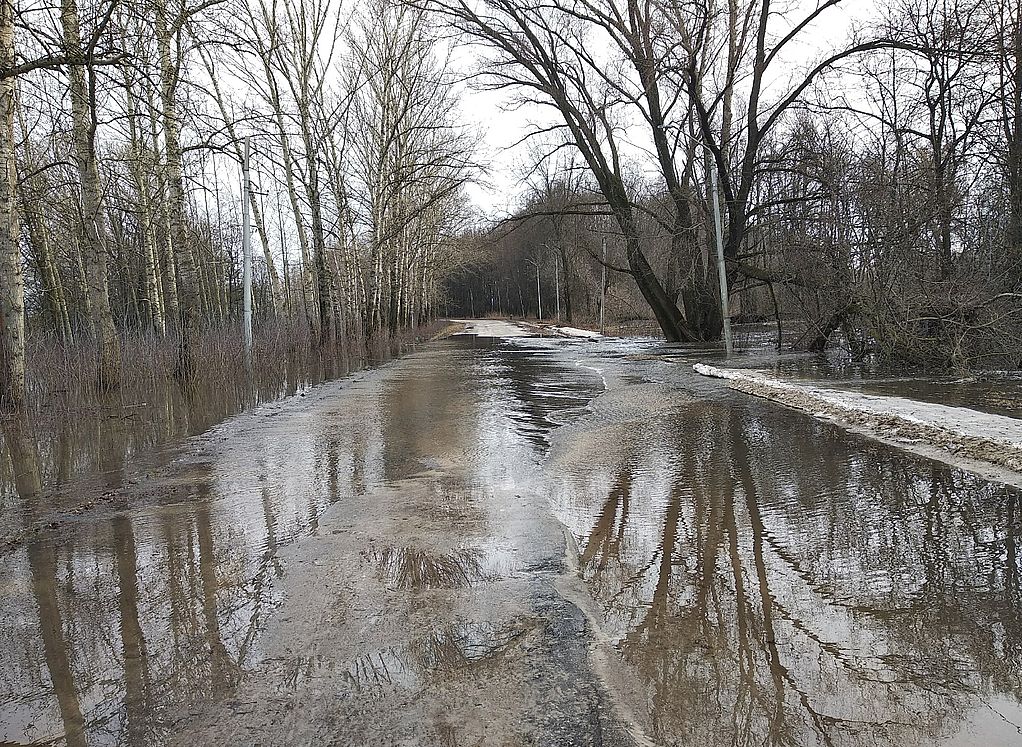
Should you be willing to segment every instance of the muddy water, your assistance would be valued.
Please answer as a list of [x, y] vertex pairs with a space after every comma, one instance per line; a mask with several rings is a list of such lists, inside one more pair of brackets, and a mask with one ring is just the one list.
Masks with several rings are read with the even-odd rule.
[[[187, 438], [204, 433], [222, 421], [249, 408], [303, 394], [318, 383], [340, 378], [399, 354], [400, 346], [383, 344], [370, 351], [341, 349], [320, 355], [312, 354], [262, 361], [251, 370], [227, 367], [215, 376], [201, 376], [192, 389], [185, 391], [169, 376], [146, 382], [131, 381], [122, 391], [71, 399], [60, 393], [38, 398], [29, 414], [32, 426], [30, 436], [35, 440], [42, 486], [51, 507], [72, 509], [80, 504], [81, 494], [117, 489], [136, 472], [141, 460], [151, 467], [174, 457], [174, 447]], [[0, 510], [6, 515], [17, 514], [22, 507], [17, 498], [8, 457], [7, 428], [0, 430]], [[9, 523], [0, 530], [0, 546], [10, 539], [9, 532], [16, 527]]]
[[648, 699], [649, 732], [657, 744], [1015, 745], [1022, 740], [1022, 598], [1018, 541], [1020, 493], [845, 433], [835, 426], [748, 399], [700, 395], [680, 404], [673, 374], [652, 366], [646, 378], [668, 384], [663, 391], [648, 383], [624, 387], [596, 401], [593, 418], [563, 431], [550, 470], [560, 474], [551, 501], [581, 547], [580, 570], [597, 603], [599, 620]]
[[[1022, 740], [1022, 583], [1017, 546], [1020, 493], [852, 436], [832, 426], [748, 399], [665, 362], [653, 345], [522, 339], [501, 342], [460, 337], [285, 403], [270, 403], [215, 428], [81, 517], [55, 510], [29, 458], [18, 464], [20, 507], [45, 527], [0, 558], [0, 742], [88, 744], [220, 743], [463, 744], [662, 744], [1013, 745]], [[572, 595], [561, 524], [577, 546], [580, 587]]]
[[[23, 513], [40, 518], [46, 529], [0, 556], [0, 743], [149, 744], [166, 742], [208, 705], [232, 697], [244, 675], [256, 669], [282, 675], [273, 688], [295, 688], [318, 666], [312, 653], [323, 627], [311, 631], [298, 656], [283, 653], [274, 645], [291, 638], [297, 624], [289, 624], [264, 647], [262, 632], [282, 604], [286, 588], [326, 562], [345, 561], [337, 576], [357, 567], [373, 589], [359, 593], [362, 615], [389, 589], [446, 592], [487, 579], [502, 579], [528, 563], [542, 571], [563, 554], [563, 534], [551, 517], [540, 527], [524, 510], [515, 489], [531, 483], [552, 429], [578, 415], [600, 386], [600, 380], [530, 354], [464, 338], [311, 391], [306, 397], [266, 405], [211, 429], [162, 467], [117, 490], [110, 512], [103, 504], [69, 521], [63, 495], [54, 507], [39, 477], [41, 458], [17, 463]], [[489, 615], [461, 615], [433, 626], [416, 625], [402, 641], [391, 628], [389, 639], [345, 647], [336, 671], [350, 692], [370, 701], [404, 683], [421, 683], [424, 671], [443, 671], [500, 654], [510, 641], [529, 640], [535, 615], [488, 600]], [[284, 555], [294, 542], [317, 537], [344, 541], [328, 557]], [[454, 528], [454, 534], [431, 544], [403, 528], [411, 521]], [[317, 620], [315, 590], [296, 596], [300, 617]], [[349, 541], [354, 527], [385, 524], [379, 533]], [[236, 732], [211, 741], [247, 743]], [[516, 537], [495, 538], [505, 526], [516, 526]], [[365, 617], [346, 606], [340, 611], [365, 623]]]

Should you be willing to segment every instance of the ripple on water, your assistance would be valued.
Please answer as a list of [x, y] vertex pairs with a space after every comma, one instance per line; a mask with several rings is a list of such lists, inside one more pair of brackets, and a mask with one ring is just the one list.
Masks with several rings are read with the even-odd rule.
[[[580, 571], [601, 612], [600, 620], [648, 698], [654, 740], [667, 744], [734, 745], [775, 734], [777, 743], [861, 745], [971, 744], [969, 733], [983, 733], [995, 744], [1015, 744], [1018, 728], [985, 709], [985, 703], [1007, 700], [1018, 710], [1022, 672], [1022, 567], [1016, 539], [1022, 535], [1022, 493], [864, 439], [808, 417], [743, 398], [710, 402], [672, 401], [670, 395], [616, 377], [620, 390], [595, 400], [591, 416], [558, 433], [551, 453], [551, 504], [580, 547]], [[618, 420], [635, 406], [646, 417]]]

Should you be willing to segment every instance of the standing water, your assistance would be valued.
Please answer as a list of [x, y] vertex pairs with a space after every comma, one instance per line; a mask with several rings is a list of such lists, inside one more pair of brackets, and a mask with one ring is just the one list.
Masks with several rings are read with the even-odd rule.
[[[1012, 745], [1022, 740], [1022, 593], [1017, 540], [1020, 492], [844, 432], [833, 425], [746, 398], [666, 360], [652, 344], [458, 336], [383, 366], [232, 418], [144, 468], [129, 487], [82, 482], [84, 492], [51, 506], [46, 492], [15, 497], [36, 528], [8, 545], [0, 561], [0, 741], [28, 744], [291, 743], [391, 744]], [[74, 499], [95, 505], [80, 515], [64, 509]]]

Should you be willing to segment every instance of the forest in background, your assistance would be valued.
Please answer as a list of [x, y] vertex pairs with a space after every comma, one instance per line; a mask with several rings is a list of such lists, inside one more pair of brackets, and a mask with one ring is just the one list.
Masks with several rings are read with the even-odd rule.
[[55, 347], [65, 352], [63, 367], [103, 390], [114, 390], [133, 367], [159, 365], [186, 383], [203, 374], [224, 350], [238, 351], [242, 308], [242, 159], [246, 144], [252, 151], [249, 192], [255, 261], [253, 289], [257, 330], [284, 354], [386, 335], [435, 317], [443, 276], [458, 260], [458, 237], [468, 212], [462, 188], [471, 174], [473, 141], [455, 115], [455, 78], [424, 11], [382, 0], [344, 8], [327, 0], [302, 2], [213, 0], [157, 2], [129, 0], [64, 0], [58, 5], [4, 1], [0, 21], [0, 152], [8, 167], [0, 195], [0, 322], [2, 333], [0, 396], [8, 407], [24, 401], [26, 365], [30, 383], [48, 375], [32, 365], [52, 367]]
[[607, 309], [626, 317], [648, 306], [669, 342], [717, 341], [722, 330], [710, 187], [716, 175], [723, 215], [723, 246], [734, 319], [782, 319], [796, 331], [797, 347], [817, 352], [838, 341], [854, 356], [939, 369], [1022, 367], [1022, 32], [1019, 0], [882, 0], [842, 38], [820, 38], [819, 22], [857, 4], [839, 0], [781, 3], [764, 0], [554, 0], [541, 4], [487, 0], [475, 3], [420, 0], [477, 44], [489, 87], [515, 91], [521, 103], [541, 104], [551, 115], [534, 132], [535, 161], [542, 161], [528, 203], [491, 238], [488, 261], [466, 273], [452, 286], [460, 310], [536, 313], [538, 265], [544, 309], [553, 310], [557, 297], [573, 299], [572, 312], [593, 320], [600, 295], [600, 243], [607, 238], [612, 290]]
[[[653, 318], [671, 342], [717, 341], [723, 329], [709, 185], [715, 175], [723, 214], [722, 240], [734, 318], [783, 320], [800, 331], [798, 346], [819, 351], [838, 338], [852, 353], [941, 368], [1019, 367], [1022, 300], [1022, 42], [1019, 0], [886, 0], [845, 39], [815, 39], [815, 23], [847, 4], [837, 0], [780, 4], [766, 0], [481, 0], [374, 0], [362, 2], [255, 0], [61, 0], [60, 5], [2, 0], [0, 9], [0, 342], [0, 398], [7, 409], [25, 403], [27, 370], [41, 397], [59, 384], [38, 384], [59, 369], [100, 390], [116, 390], [123, 376], [146, 366], [191, 381], [240, 344], [242, 236], [240, 166], [246, 142], [252, 150], [251, 229], [254, 235], [256, 336], [280, 355], [395, 334], [443, 314], [539, 314], [595, 321], [606, 267], [615, 318]], [[511, 217], [474, 215], [464, 188], [481, 175], [478, 133], [465, 124], [466, 74], [473, 85], [503, 91], [511, 104], [542, 111], [531, 133], [529, 192]]]

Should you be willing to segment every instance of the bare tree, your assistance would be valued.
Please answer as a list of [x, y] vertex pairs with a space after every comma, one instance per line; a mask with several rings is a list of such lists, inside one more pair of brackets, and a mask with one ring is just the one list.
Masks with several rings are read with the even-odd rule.
[[107, 266], [108, 245], [109, 241], [103, 204], [103, 187], [100, 178], [96, 149], [97, 113], [97, 72], [92, 63], [96, 42], [101, 38], [116, 2], [111, 3], [87, 46], [83, 45], [77, 2], [73, 0], [62, 0], [60, 16], [65, 55], [75, 62], [67, 67], [72, 118], [75, 161], [79, 179], [82, 223], [86, 246], [85, 262], [94, 337], [97, 342], [99, 358], [99, 382], [102, 387], [117, 387], [120, 377], [120, 344], [110, 305]]
[[[517, 0], [490, 0], [477, 4], [428, 0], [423, 6], [443, 15], [469, 37], [484, 45], [491, 53], [492, 86], [499, 89], [510, 88], [519, 92], [523, 100], [553, 109], [559, 121], [547, 130], [562, 133], [585, 161], [625, 239], [627, 268], [616, 268], [631, 275], [669, 341], [692, 341], [700, 339], [654, 270], [642, 248], [643, 239], [635, 199], [622, 149], [626, 121], [620, 111], [641, 95], [648, 120], [659, 137], [655, 121], [665, 115], [666, 105], [656, 98], [660, 92], [655, 71], [646, 77], [647, 90], [633, 91], [611, 74], [612, 64], [596, 58], [590, 50], [606, 40], [608, 31], [627, 45], [638, 66], [649, 66], [651, 49], [641, 27], [651, 28], [645, 20], [628, 25], [629, 11], [618, 13], [616, 6], [603, 7], [557, 1], [539, 6]], [[682, 237], [689, 222], [688, 214], [676, 214], [675, 235]], [[663, 156], [670, 160], [671, 143], [664, 143]], [[676, 196], [687, 206], [679, 183]], [[651, 92], [656, 103], [649, 108]], [[675, 176], [673, 161], [668, 171]]]
[[24, 283], [20, 252], [17, 210], [14, 119], [16, 103], [15, 9], [13, 0], [0, 0], [0, 366], [0, 409], [7, 411], [18, 409], [25, 403], [25, 348]]

